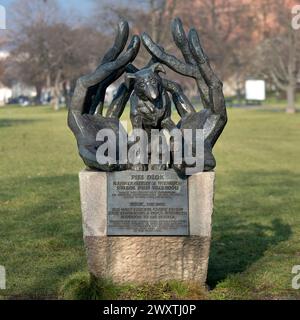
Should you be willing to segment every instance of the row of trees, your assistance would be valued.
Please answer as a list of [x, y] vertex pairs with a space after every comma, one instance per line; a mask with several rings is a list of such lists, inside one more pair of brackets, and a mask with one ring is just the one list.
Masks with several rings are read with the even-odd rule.
[[107, 39], [104, 35], [88, 25], [79, 25], [68, 20], [62, 14], [55, 0], [48, 1], [36, 0], [29, 1], [17, 0], [14, 5], [13, 29], [11, 30], [6, 43], [10, 52], [10, 56], [5, 62], [5, 70], [2, 76], [4, 82], [11, 84], [17, 81], [35, 87], [37, 95], [36, 97], [37, 103], [40, 101], [42, 90], [46, 89], [51, 92], [51, 102], [54, 108], [58, 110], [60, 97], [64, 96], [67, 103], [69, 102], [70, 94], [77, 78], [83, 74], [88, 72], [93, 68], [100, 56], [104, 53]]
[[[130, 0], [130, 6], [123, 6], [117, 1], [104, 8], [100, 1], [95, 1], [95, 7], [88, 22], [79, 24], [76, 20], [62, 16], [55, 0], [16, 0], [15, 7], [14, 30], [9, 36], [10, 57], [4, 66], [0, 65], [0, 76], [7, 81], [21, 81], [36, 88], [38, 100], [43, 88], [49, 88], [52, 93], [52, 103], [57, 108], [59, 95], [63, 94], [68, 101], [68, 88], [72, 89], [77, 78], [93, 68], [109, 45], [112, 31], [120, 18], [129, 20], [132, 32], [138, 34], [146, 30], [155, 41], [161, 43], [167, 51], [176, 54], [170, 31], [170, 22], [176, 16], [180, 16], [186, 25], [196, 27], [200, 32], [205, 48], [223, 81], [234, 82], [237, 89], [243, 88], [245, 79], [249, 77], [262, 77], [279, 90], [286, 93], [288, 102], [288, 112], [295, 112], [295, 92], [299, 83], [300, 43], [300, 31], [294, 30], [291, 25], [292, 17], [291, 8], [296, 3], [292, 0], [149, 0], [142, 1]], [[193, 82], [186, 79], [180, 79], [190, 93], [196, 92]], [[142, 67], [150, 57], [143, 50], [136, 63]]]
[[147, 29], [154, 40], [163, 44], [168, 51], [172, 51], [173, 45], [169, 30], [170, 22], [174, 16], [180, 16], [187, 26], [194, 26], [199, 30], [206, 50], [221, 78], [235, 84], [237, 91], [241, 91], [247, 78], [252, 77], [258, 77], [267, 80], [269, 87], [274, 86], [277, 91], [286, 93], [288, 103], [287, 112], [295, 112], [295, 93], [299, 82], [300, 44], [299, 40], [300, 32], [292, 28], [292, 8], [296, 5], [296, 1], [292, 0], [189, 0], [182, 1], [175, 0], [147, 0], [143, 6], [139, 5], [140, 1], [131, 1], [132, 7], [110, 6], [105, 14], [113, 23], [120, 18], [125, 18], [130, 20], [137, 34]]

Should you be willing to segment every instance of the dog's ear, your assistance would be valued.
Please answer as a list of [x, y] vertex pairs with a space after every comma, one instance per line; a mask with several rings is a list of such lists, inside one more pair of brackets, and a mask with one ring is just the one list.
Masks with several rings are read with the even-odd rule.
[[153, 72], [158, 74], [158, 73], [162, 72], [160, 73], [166, 74], [166, 71], [164, 67], [161, 63], [156, 63], [154, 64], [150, 67]]
[[128, 89], [130, 88], [131, 84], [135, 81], [136, 77], [136, 75], [132, 73], [127, 73], [125, 76], [125, 84]]

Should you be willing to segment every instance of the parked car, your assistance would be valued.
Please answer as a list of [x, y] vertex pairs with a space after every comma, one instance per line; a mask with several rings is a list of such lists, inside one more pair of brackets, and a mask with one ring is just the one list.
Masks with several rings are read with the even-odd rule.
[[30, 98], [29, 98], [25, 96], [20, 96], [18, 97], [10, 98], [8, 102], [8, 104], [12, 105], [13, 104], [22, 105], [20, 106], [25, 107], [31, 104], [31, 102]]

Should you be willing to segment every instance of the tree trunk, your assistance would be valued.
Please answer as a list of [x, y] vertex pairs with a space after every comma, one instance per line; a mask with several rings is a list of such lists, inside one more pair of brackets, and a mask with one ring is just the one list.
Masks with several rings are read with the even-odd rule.
[[64, 81], [63, 86], [63, 94], [65, 101], [65, 102], [67, 109], [69, 109], [71, 102], [70, 89], [66, 81]]
[[286, 93], [287, 91], [287, 99], [288, 105], [286, 111], [286, 112], [292, 114], [296, 113], [295, 100], [295, 87], [293, 85], [289, 85], [287, 88]]
[[36, 94], [35, 101], [35, 105], [39, 105], [41, 103], [42, 87], [43, 86], [37, 85], [36, 86]]
[[51, 97], [52, 96], [51, 100], [51, 104], [54, 110], [54, 111], [58, 111], [60, 107], [59, 100], [60, 96], [57, 89], [55, 88], [53, 88], [52, 91]]
[[60, 109], [60, 105], [61, 89], [61, 82], [60, 84], [61, 76], [61, 71], [58, 71], [58, 72], [55, 78], [54, 85], [52, 89], [52, 98], [51, 103], [53, 107], [54, 110], [57, 111]]

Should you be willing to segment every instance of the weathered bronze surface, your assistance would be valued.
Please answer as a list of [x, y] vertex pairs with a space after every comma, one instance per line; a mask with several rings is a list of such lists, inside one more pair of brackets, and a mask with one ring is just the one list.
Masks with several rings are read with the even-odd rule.
[[[169, 167], [173, 167], [178, 173], [183, 173], [188, 166], [184, 161], [181, 165], [175, 165], [171, 162], [166, 164], [160, 164], [154, 167], [136, 164], [99, 164], [96, 157], [97, 150], [102, 143], [95, 140], [100, 129], [112, 129], [118, 138], [121, 126], [119, 120], [123, 113], [127, 102], [131, 101], [131, 120], [134, 128], [139, 128], [149, 131], [153, 129], [166, 129], [171, 131], [175, 128], [196, 130], [201, 128], [204, 133], [204, 166], [203, 171], [210, 171], [215, 168], [216, 162], [212, 152], [214, 146], [227, 123], [227, 115], [222, 83], [215, 74], [210, 65], [209, 60], [202, 47], [196, 30], [192, 28], [187, 36], [179, 19], [175, 19], [172, 26], [173, 37], [184, 58], [184, 62], [167, 53], [145, 33], [141, 36], [143, 44], [150, 54], [152, 58], [146, 67], [140, 70], [132, 64], [139, 52], [140, 44], [140, 36], [134, 36], [125, 52], [123, 52], [129, 36], [129, 27], [127, 22], [121, 22], [118, 27], [118, 33], [114, 45], [107, 53], [98, 67], [94, 72], [79, 79], [77, 83], [68, 117], [69, 126], [76, 137], [80, 156], [88, 167], [104, 171], [138, 170], [143, 171], [150, 169], [155, 170], [165, 170]], [[201, 111], [197, 112], [178, 83], [162, 77], [160, 73], [165, 73], [163, 65], [184, 76], [192, 78], [196, 81], [199, 91], [203, 107]], [[125, 78], [109, 107], [106, 116], [103, 115], [105, 94], [108, 86], [125, 74]], [[171, 105], [172, 101], [181, 119], [177, 125], [171, 119]], [[187, 142], [195, 146], [195, 136], [193, 133], [192, 140]], [[197, 154], [194, 148], [192, 154]]]

